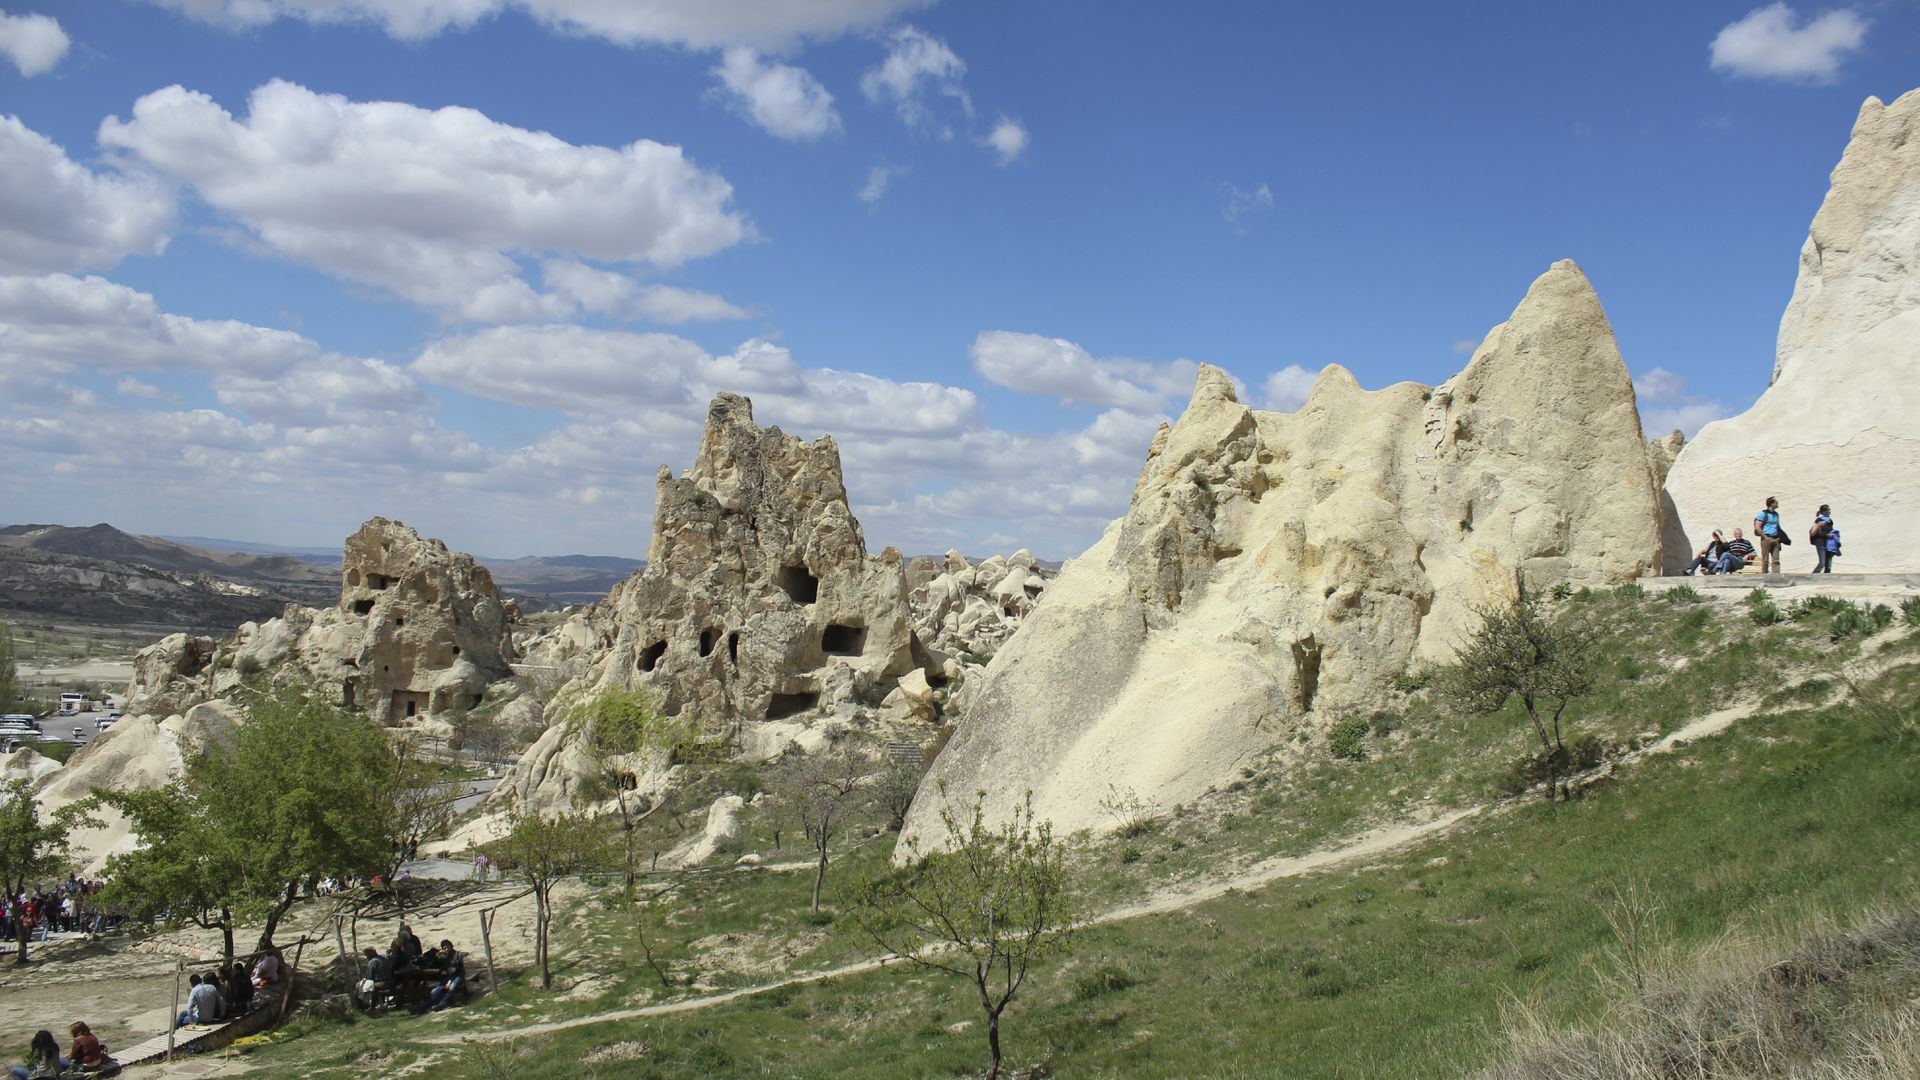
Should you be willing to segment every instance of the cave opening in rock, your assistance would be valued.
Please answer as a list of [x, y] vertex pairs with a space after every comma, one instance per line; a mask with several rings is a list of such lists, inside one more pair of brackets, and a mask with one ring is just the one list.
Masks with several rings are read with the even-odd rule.
[[798, 715], [809, 711], [816, 707], [819, 697], [818, 692], [803, 692], [805, 693], [773, 694], [769, 703], [765, 719], [775, 720]]
[[739, 643], [740, 635], [738, 631], [734, 631], [727, 634], [729, 662], [737, 666], [739, 658]]
[[451, 647], [451, 655], [456, 658], [460, 656], [461, 652], [460, 647], [456, 644]]
[[668, 648], [668, 643], [664, 639], [650, 646], [641, 653], [638, 663], [639, 670], [645, 672], [652, 672]]
[[704, 657], [710, 656], [718, 642], [720, 631], [716, 629], [706, 629], [701, 632], [699, 643], [699, 656]]
[[358, 588], [362, 582], [361, 572], [357, 569], [349, 570], [346, 576], [346, 583], [348, 588]]
[[372, 572], [368, 577], [368, 586], [375, 591], [384, 591], [393, 585], [397, 579], [386, 575]]
[[396, 628], [405, 626], [405, 620], [404, 616], [396, 616], [394, 620], [394, 624]]
[[370, 598], [355, 600], [352, 606], [354, 613], [361, 615], [365, 615], [370, 613], [374, 606], [374, 600]]
[[821, 642], [822, 651], [829, 655], [848, 656], [858, 656], [863, 654], [867, 631], [864, 627], [840, 624], [829, 624], [823, 630]]
[[782, 568], [778, 578], [778, 584], [796, 604], [807, 605], [817, 602], [819, 579], [803, 565], [790, 565]]

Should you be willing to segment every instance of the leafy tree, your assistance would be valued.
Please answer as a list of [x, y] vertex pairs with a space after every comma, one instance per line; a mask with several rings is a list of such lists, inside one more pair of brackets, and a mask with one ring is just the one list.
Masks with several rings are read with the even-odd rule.
[[810, 911], [818, 914], [822, 889], [829, 862], [829, 845], [855, 807], [855, 796], [864, 776], [863, 762], [849, 747], [837, 753], [818, 753], [803, 759], [800, 770], [791, 780], [782, 800], [795, 812], [801, 822], [806, 836], [817, 854], [816, 869], [811, 890]]
[[598, 828], [589, 813], [577, 812], [546, 816], [515, 803], [508, 807], [506, 836], [482, 848], [496, 867], [528, 883], [536, 901], [535, 954], [543, 990], [552, 988], [548, 947], [553, 916], [552, 891], [567, 876], [604, 867], [609, 858], [604, 832]]
[[1001, 1068], [1000, 1021], [1034, 964], [1069, 949], [1076, 931], [1075, 900], [1069, 888], [1063, 847], [1053, 836], [1050, 822], [1034, 820], [1031, 795], [998, 827], [986, 823], [984, 792], [978, 793], [969, 813], [956, 813], [942, 785], [940, 817], [947, 837], [942, 846], [923, 855], [914, 837], [904, 842], [916, 860], [866, 884], [859, 893], [859, 918], [864, 929], [888, 952], [911, 962], [970, 980], [986, 1015], [989, 1057], [988, 1080], [998, 1080]]
[[[64, 806], [44, 820], [29, 782], [23, 779], [7, 783], [0, 798], [0, 889], [5, 891], [0, 903], [13, 904], [21, 894], [44, 881], [64, 876], [70, 870], [71, 834], [76, 827], [96, 824], [84, 802]], [[16, 964], [27, 963], [28, 932], [17, 910], [14, 921], [17, 945]]]
[[[189, 760], [177, 788], [178, 802], [130, 800], [122, 793], [95, 791], [98, 799], [127, 813], [147, 846], [116, 860], [115, 883], [128, 906], [175, 903], [174, 888], [197, 886], [209, 911], [230, 909], [233, 917], [260, 917], [264, 923], [256, 949], [270, 948], [280, 921], [295, 900], [301, 884], [325, 876], [344, 878], [382, 872], [395, 842], [392, 788], [397, 758], [381, 730], [362, 716], [345, 713], [323, 699], [285, 690], [258, 699], [228, 745], [209, 744]], [[194, 829], [175, 829], [182, 818], [196, 821]]]
[[108, 885], [101, 899], [141, 922], [164, 919], [174, 923], [186, 922], [222, 932], [224, 962], [230, 969], [235, 952], [236, 912], [245, 898], [240, 888], [246, 862], [246, 847], [222, 827], [217, 815], [205, 813], [185, 779], [161, 789], [145, 791], [103, 791], [96, 794], [98, 801], [122, 813], [145, 842], [138, 850], [113, 855], [104, 869]]
[[0, 623], [0, 712], [11, 712], [21, 695], [15, 660], [14, 645], [11, 631], [5, 623]]
[[1550, 801], [1556, 794], [1559, 767], [1568, 759], [1562, 735], [1562, 716], [1570, 702], [1592, 691], [1594, 681], [1592, 655], [1600, 633], [1596, 624], [1570, 614], [1556, 618], [1521, 580], [1511, 603], [1474, 608], [1480, 622], [1443, 685], [1444, 695], [1459, 708], [1478, 715], [1496, 713], [1511, 699], [1518, 696], [1537, 734], [1548, 775], [1545, 793]]
[[638, 791], [636, 769], [649, 757], [692, 762], [700, 757], [697, 731], [690, 719], [663, 717], [645, 690], [603, 690], [570, 707], [569, 721], [581, 727], [598, 769], [581, 789], [581, 798], [590, 803], [615, 800], [620, 818], [625, 890], [630, 900], [635, 894], [637, 880], [638, 830], [641, 824], [667, 806], [672, 793]]

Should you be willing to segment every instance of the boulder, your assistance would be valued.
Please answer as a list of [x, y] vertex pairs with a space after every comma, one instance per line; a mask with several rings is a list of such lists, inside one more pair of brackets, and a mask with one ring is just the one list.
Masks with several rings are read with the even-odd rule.
[[1090, 551], [1068, 563], [988, 667], [966, 679], [966, 717], [924, 781], [902, 836], [940, 841], [935, 791], [987, 792], [987, 810], [998, 821], [1031, 790], [1036, 813], [1064, 831], [1106, 826], [1098, 804], [1115, 787], [1164, 810], [1230, 782], [1245, 761], [1326, 715], [1378, 701], [1388, 680], [1414, 660], [1448, 657], [1472, 622], [1471, 606], [1510, 596], [1516, 581], [1602, 585], [1632, 579], [1660, 564], [1658, 495], [1629, 376], [1599, 303], [1577, 265], [1561, 261], [1536, 280], [1509, 320], [1489, 333], [1464, 370], [1436, 388], [1404, 383], [1369, 393], [1336, 365], [1324, 370], [1296, 413], [1257, 412], [1240, 403], [1226, 374], [1203, 365], [1186, 412], [1155, 438], [1127, 511]]
[[213, 674], [211, 668], [217, 645], [212, 637], [175, 633], [139, 651], [134, 659], [134, 675], [123, 701], [124, 712], [131, 714], [164, 716], [181, 712], [213, 695]]
[[1677, 457], [1665, 484], [1684, 543], [1669, 546], [1667, 568], [1678, 571], [1715, 528], [1748, 528], [1769, 495], [1779, 498], [1783, 524], [1797, 543], [1785, 552], [1794, 571], [1812, 568], [1805, 538], [1817, 506], [1829, 503], [1845, 544], [1837, 567], [1847, 571], [1920, 572], [1920, 550], [1912, 541], [1913, 508], [1920, 503], [1920, 89], [1888, 104], [1867, 98], [1800, 254], [1799, 276], [1779, 329], [1771, 383], [1749, 411], [1705, 426]]
[[745, 805], [745, 799], [737, 795], [725, 795], [711, 803], [702, 834], [669, 852], [662, 860], [669, 865], [677, 867], [692, 867], [702, 865], [718, 854], [731, 850], [736, 844], [740, 830], [738, 815]]
[[0, 755], [0, 785], [23, 780], [36, 787], [49, 776], [58, 772], [62, 767], [61, 763], [45, 757], [31, 747], [24, 747], [11, 753]]

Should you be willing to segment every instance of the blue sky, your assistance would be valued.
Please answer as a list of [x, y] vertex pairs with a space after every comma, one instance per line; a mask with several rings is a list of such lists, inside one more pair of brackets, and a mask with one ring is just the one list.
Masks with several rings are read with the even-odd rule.
[[1294, 407], [1310, 372], [1338, 361], [1369, 386], [1445, 379], [1554, 259], [1580, 261], [1610, 314], [1651, 434], [1743, 410], [1764, 387], [1799, 248], [1860, 102], [1920, 86], [1920, 7], [1621, 3], [1598, 10], [1535, 4], [1182, 5], [814, 0], [773, 4], [665, 0], [96, 0], [0, 4], [0, 448], [0, 521], [112, 522], [128, 529], [324, 546], [380, 513], [480, 553], [645, 552], [656, 467], [686, 468], [712, 391], [748, 392], [762, 421], [838, 440], [870, 546], [1075, 555], [1122, 509], [1155, 424], [1182, 407], [1196, 361], [1226, 367], [1260, 405]]

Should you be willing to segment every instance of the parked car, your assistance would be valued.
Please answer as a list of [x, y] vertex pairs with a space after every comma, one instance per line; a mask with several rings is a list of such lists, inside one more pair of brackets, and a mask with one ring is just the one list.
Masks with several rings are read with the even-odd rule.
[[55, 715], [62, 718], [78, 716], [78, 710], [70, 707], [63, 707], [58, 709]]
[[118, 718], [117, 714], [103, 717], [96, 720], [96, 729], [103, 732], [109, 729]]

